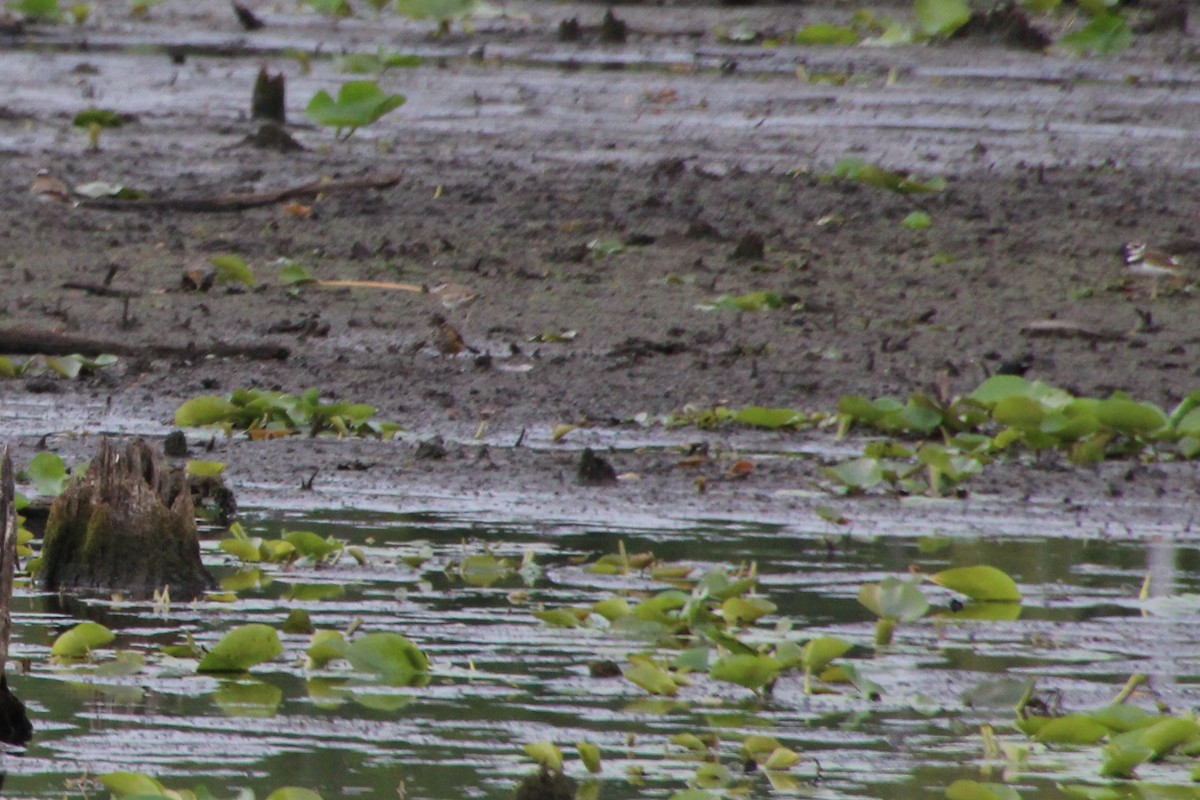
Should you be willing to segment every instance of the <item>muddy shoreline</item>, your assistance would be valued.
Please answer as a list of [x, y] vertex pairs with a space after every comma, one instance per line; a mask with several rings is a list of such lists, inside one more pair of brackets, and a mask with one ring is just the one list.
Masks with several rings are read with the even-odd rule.
[[[826, 431], [780, 434], [639, 427], [632, 419], [721, 404], [832, 410], [843, 393], [902, 396], [943, 384], [965, 393], [1007, 362], [1028, 361], [1028, 375], [1092, 396], [1120, 388], [1168, 407], [1200, 384], [1191, 282], [1200, 254], [1197, 231], [1200, 107], [1194, 37], [1179, 32], [1141, 36], [1116, 60], [1073, 60], [978, 43], [887, 49], [733, 47], [715, 37], [717, 25], [801, 26], [823, 9], [621, 8], [637, 33], [626, 46], [576, 45], [571, 70], [554, 64], [560, 18], [600, 16], [595, 6], [509, 6], [508, 15], [438, 41], [417, 23], [335, 24], [268, 11], [269, 36], [231, 54], [215, 43], [245, 40], [218, 3], [191, 9], [156, 12], [143, 27], [99, 18], [85, 38], [112, 45], [138, 38], [195, 45], [179, 64], [158, 53], [109, 47], [73, 50], [66, 27], [36, 33], [0, 57], [11, 84], [0, 123], [4, 191], [0, 302], [6, 325], [107, 338], [137, 345], [277, 344], [291, 350], [286, 361], [132, 357], [81, 381], [24, 377], [0, 382], [0, 398], [19, 462], [40, 444], [78, 459], [94, 447], [80, 432], [163, 435], [183, 399], [247, 386], [369, 403], [411, 432], [405, 442], [218, 442], [214, 452], [253, 493], [285, 491], [318, 470], [316, 498], [395, 498], [396, 508], [530, 508], [584, 518], [595, 509], [678, 519], [716, 515], [818, 526], [819, 463], [853, 451]], [[971, 495], [1096, 512], [1088, 521], [1186, 532], [1198, 482], [1192, 465], [1110, 464], [1084, 471], [1031, 459], [995, 465], [965, 487]], [[404, 173], [400, 185], [233, 213], [116, 212], [41, 201], [26, 192], [40, 167], [72, 186], [95, 179], [123, 183], [162, 198], [279, 189], [317, 179]], [[317, 42], [328, 52], [371, 51], [380, 44], [432, 53], [420, 69], [387, 72], [380, 85], [409, 96], [407, 105], [344, 143], [302, 117], [309, 95], [345, 80], [329, 58], [314, 58], [310, 75], [278, 53]], [[292, 134], [309, 149], [287, 155], [244, 147], [249, 88], [262, 60], [288, 77]], [[942, 192], [905, 196], [827, 177], [836, 160], [849, 155], [948, 183]], [[1188, 288], [1158, 292], [1126, 276], [1121, 248], [1144, 240], [1177, 256]], [[254, 269], [257, 286], [187, 291], [185, 278], [218, 253], [237, 253]], [[613, 452], [616, 471], [640, 476], [600, 490], [575, 485], [574, 462], [583, 444]], [[104, 135], [93, 153], [69, 117], [90, 104], [117, 107], [138, 121]], [[303, 265], [316, 279], [406, 283], [432, 291], [286, 286], [277, 276], [285, 262]], [[774, 291], [785, 305], [762, 313], [702, 309], [716, 297]], [[895, 497], [843, 501], [866, 520], [927, 513]], [[696, 440], [716, 447], [703, 495], [678, 454]], [[112, 271], [111, 287], [138, 294], [129, 301], [62, 287], [67, 282], [99, 284]], [[446, 459], [415, 459], [415, 441], [439, 435], [451, 443]], [[446, 354], [433, 315], [443, 315], [468, 347]], [[723, 478], [730, 461], [749, 452], [757, 469], [740, 481]], [[1029, 325], [1049, 321], [1074, 324], [1077, 334], [1048, 338]], [[934, 225], [920, 232], [899, 225], [913, 209], [928, 212]], [[560, 446], [548, 441], [558, 423], [584, 424]], [[801, 82], [795, 66], [842, 81]]]

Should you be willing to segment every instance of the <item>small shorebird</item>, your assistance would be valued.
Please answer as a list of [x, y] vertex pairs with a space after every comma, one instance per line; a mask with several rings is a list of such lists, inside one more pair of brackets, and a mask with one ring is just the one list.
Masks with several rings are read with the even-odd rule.
[[1140, 242], [1131, 242], [1124, 246], [1123, 251], [1127, 274], [1135, 278], [1149, 279], [1151, 283], [1151, 298], [1157, 298], [1159, 279], [1169, 278], [1175, 288], [1182, 288], [1184, 276], [1176, 259], [1169, 254]]
[[473, 353], [480, 353], [477, 349], [468, 345], [459, 330], [447, 321], [443, 315], [436, 313], [431, 316], [430, 321], [433, 327], [432, 336], [432, 344], [442, 355], [455, 356], [467, 349]]

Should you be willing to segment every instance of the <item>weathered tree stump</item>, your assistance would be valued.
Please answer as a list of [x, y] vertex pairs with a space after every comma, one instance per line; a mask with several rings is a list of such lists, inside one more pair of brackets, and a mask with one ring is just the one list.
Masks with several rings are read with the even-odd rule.
[[0, 465], [0, 569], [0, 742], [21, 745], [29, 741], [32, 734], [32, 727], [23, 704], [9, 689], [5, 672], [11, 631], [11, 616], [10, 607], [17, 556], [17, 537], [18, 527], [14, 499], [14, 474], [9, 450], [6, 445]]
[[84, 477], [72, 481], [51, 506], [42, 548], [42, 581], [45, 589], [104, 593], [119, 592], [134, 598], [146, 598], [167, 586], [172, 599], [193, 599], [216, 584], [201, 562], [194, 507], [185, 472], [168, 468], [160, 452], [138, 438], [121, 453], [106, 439], [102, 439], [96, 456]]

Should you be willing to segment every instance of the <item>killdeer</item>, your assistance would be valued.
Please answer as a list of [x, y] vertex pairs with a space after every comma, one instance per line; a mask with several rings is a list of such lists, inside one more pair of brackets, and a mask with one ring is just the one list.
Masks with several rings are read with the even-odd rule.
[[1132, 277], [1151, 280], [1151, 299], [1156, 298], [1158, 291], [1158, 280], [1165, 278], [1169, 279], [1175, 288], [1182, 288], [1184, 276], [1176, 259], [1169, 254], [1140, 242], [1131, 242], [1124, 246], [1123, 251], [1127, 274]]

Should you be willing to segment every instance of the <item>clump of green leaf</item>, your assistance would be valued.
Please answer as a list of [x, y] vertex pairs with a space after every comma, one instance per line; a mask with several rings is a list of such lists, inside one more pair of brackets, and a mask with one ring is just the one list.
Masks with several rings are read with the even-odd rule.
[[830, 175], [831, 178], [880, 187], [901, 195], [938, 192], [942, 191], [946, 185], [945, 179], [940, 177], [925, 180], [881, 167], [856, 157], [847, 157], [836, 162]]
[[8, 8], [14, 12], [21, 14], [26, 20], [37, 22], [57, 23], [62, 20], [63, 16], [57, 0], [14, 0], [8, 3]]
[[421, 65], [422, 61], [420, 56], [387, 51], [381, 47], [376, 53], [355, 53], [339, 56], [334, 63], [335, 67], [339, 72], [357, 74], [373, 74], [380, 75], [390, 69], [397, 68], [413, 68]]
[[470, 16], [478, 10], [480, 5], [479, 0], [396, 0], [396, 9], [399, 14], [418, 20], [432, 20], [437, 22], [441, 34], [448, 33], [451, 25]]
[[332, 537], [322, 537], [310, 531], [297, 531], [285, 532], [279, 539], [268, 539], [250, 536], [238, 522], [230, 526], [230, 536], [219, 541], [219, 547], [245, 564], [252, 564], [261, 562], [290, 564], [306, 558], [315, 563], [337, 562], [343, 552], [356, 550], [358, 548], [347, 548], [345, 542]]
[[698, 306], [703, 310], [724, 310], [742, 312], [752, 312], [772, 310], [782, 308], [784, 304], [782, 296], [773, 291], [754, 291], [740, 295], [722, 294], [711, 301]]
[[236, 254], [224, 253], [211, 256], [209, 260], [216, 271], [216, 282], [221, 284], [236, 283], [252, 288], [255, 284], [255, 278], [252, 270], [245, 260]]
[[0, 356], [0, 378], [12, 378], [26, 376], [35, 376], [53, 373], [69, 379], [73, 379], [91, 374], [98, 370], [114, 365], [119, 361], [116, 355], [104, 354], [93, 357], [87, 357], [77, 354], [65, 356], [33, 356], [23, 361], [17, 361], [7, 356]]
[[86, 130], [89, 138], [89, 148], [93, 150], [98, 149], [99, 139], [103, 130], [122, 127], [129, 121], [129, 117], [113, 110], [93, 107], [79, 113], [73, 118], [72, 126]]
[[402, 95], [384, 93], [375, 81], [351, 81], [341, 85], [336, 100], [326, 90], [319, 90], [306, 107], [307, 115], [319, 124], [335, 128], [337, 139], [349, 138], [358, 128], [369, 125], [404, 104], [407, 98]]
[[1128, 48], [1132, 42], [1133, 34], [1123, 17], [1119, 13], [1106, 11], [1092, 18], [1083, 28], [1064, 35], [1057, 40], [1057, 46], [1079, 55], [1092, 55], [1105, 56], [1114, 55]]
[[377, 409], [371, 405], [345, 402], [321, 403], [318, 392], [315, 388], [296, 395], [256, 390], [236, 390], [226, 397], [207, 395], [189, 399], [176, 411], [175, 424], [180, 427], [222, 426], [231, 431], [244, 431], [253, 439], [263, 439], [294, 434], [306, 429], [313, 436], [329, 432], [341, 436], [361, 436], [390, 437], [402, 428], [398, 424], [374, 420]]

